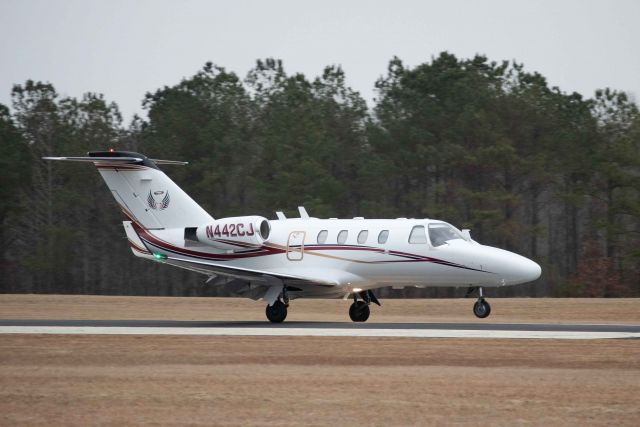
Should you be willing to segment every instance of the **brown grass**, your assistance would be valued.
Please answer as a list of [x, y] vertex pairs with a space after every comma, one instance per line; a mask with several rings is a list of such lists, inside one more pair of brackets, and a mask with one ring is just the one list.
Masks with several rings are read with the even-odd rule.
[[138, 424], [159, 425], [375, 425], [471, 424], [509, 425], [518, 424], [555, 425], [637, 425], [640, 415], [640, 347], [636, 341], [458, 340], [381, 339], [363, 338], [90, 336], [15, 336], [4, 336], [0, 348], [0, 423], [36, 425]]
[[[227, 298], [126, 297], [112, 296], [13, 295], [0, 295], [0, 318], [33, 319], [108, 319], [201, 320], [265, 320], [264, 303], [245, 299]], [[640, 323], [640, 299], [562, 299], [540, 298], [489, 299], [492, 306], [492, 314], [487, 319], [479, 320], [472, 314], [473, 298], [465, 299], [444, 299], [382, 300], [382, 307], [372, 306], [372, 313], [369, 322], [456, 322], [519, 323], [534, 322], [563, 323]], [[287, 320], [300, 321], [349, 321], [347, 310], [352, 301], [336, 300], [316, 300], [303, 299], [292, 301]]]
[[[640, 415], [640, 340], [600, 340], [586, 341], [458, 339], [263, 337], [0, 335], [0, 425], [381, 425], [639, 425]], [[263, 319], [263, 305], [249, 301], [193, 298], [153, 298], [22, 296], [0, 295], [0, 318], [121, 319], [127, 318], [216, 320]], [[519, 300], [494, 299], [491, 321], [554, 321], [596, 323], [639, 323], [635, 300]], [[472, 300], [390, 301], [372, 312], [376, 321], [477, 321], [469, 311]], [[293, 301], [291, 318], [297, 320], [346, 320], [347, 301]]]

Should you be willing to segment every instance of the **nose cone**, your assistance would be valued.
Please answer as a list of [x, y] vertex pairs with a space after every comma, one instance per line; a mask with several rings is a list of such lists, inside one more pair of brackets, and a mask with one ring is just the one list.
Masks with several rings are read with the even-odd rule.
[[503, 274], [503, 278], [506, 284], [511, 285], [525, 283], [533, 281], [539, 278], [541, 274], [541, 267], [535, 262], [525, 257], [513, 253], [509, 253], [505, 264], [500, 270]]
[[504, 285], [512, 285], [530, 282], [539, 278], [541, 274], [541, 267], [535, 262], [527, 258], [511, 252], [495, 248], [483, 247], [486, 255], [485, 262], [486, 270], [495, 273], [499, 284]]
[[533, 261], [524, 257], [520, 257], [521, 259], [519, 263], [519, 274], [516, 275], [516, 279], [513, 283], [524, 283], [533, 281], [537, 279], [541, 276], [541, 269], [540, 265]]

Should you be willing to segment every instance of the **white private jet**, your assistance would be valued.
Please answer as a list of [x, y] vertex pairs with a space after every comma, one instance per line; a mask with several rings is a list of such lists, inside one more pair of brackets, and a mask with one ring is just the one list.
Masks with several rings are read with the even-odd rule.
[[535, 281], [542, 273], [537, 263], [514, 253], [480, 244], [472, 240], [468, 230], [461, 231], [446, 222], [430, 219], [363, 219], [321, 219], [310, 217], [303, 207], [299, 207], [300, 218], [286, 218], [282, 212], [277, 212], [277, 220], [269, 220], [260, 216], [248, 216], [214, 219], [159, 169], [157, 165], [187, 163], [173, 161], [150, 159], [139, 153], [110, 150], [89, 152], [86, 157], [44, 157], [48, 160], [91, 162], [95, 165], [128, 220], [123, 223], [132, 251], [136, 256], [190, 270], [209, 276], [207, 284], [232, 284], [233, 295], [266, 300], [266, 317], [275, 324], [285, 320], [290, 300], [300, 297], [353, 297], [348, 316], [355, 322], [365, 322], [370, 314], [370, 303], [380, 304], [372, 290], [383, 287], [428, 286], [469, 287], [469, 294], [477, 290], [478, 298], [473, 307], [474, 314], [481, 319], [487, 317], [492, 309], [483, 296], [483, 287], [497, 287]]

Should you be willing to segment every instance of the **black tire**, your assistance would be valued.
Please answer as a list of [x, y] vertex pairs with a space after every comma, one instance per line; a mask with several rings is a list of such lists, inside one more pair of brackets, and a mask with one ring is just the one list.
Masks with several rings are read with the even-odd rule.
[[287, 307], [282, 301], [278, 300], [271, 306], [267, 305], [266, 310], [266, 318], [273, 323], [281, 323], [286, 319], [287, 315]]
[[483, 299], [480, 299], [474, 304], [473, 311], [477, 318], [485, 318], [489, 316], [491, 312], [491, 307], [489, 303]]
[[356, 301], [350, 306], [349, 313], [350, 318], [354, 322], [365, 322], [369, 318], [370, 312], [369, 306], [363, 301]]

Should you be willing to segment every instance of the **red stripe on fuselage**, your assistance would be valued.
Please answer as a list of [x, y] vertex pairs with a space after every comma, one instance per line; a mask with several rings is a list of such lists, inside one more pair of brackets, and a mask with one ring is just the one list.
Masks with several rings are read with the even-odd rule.
[[285, 253], [284, 250], [263, 246], [260, 248], [261, 252], [240, 253], [230, 254], [215, 254], [191, 250], [177, 246], [158, 238], [147, 231], [134, 222], [133, 223], [134, 229], [138, 235], [153, 244], [163, 249], [183, 255], [209, 259], [224, 260], [230, 260], [248, 258]]

